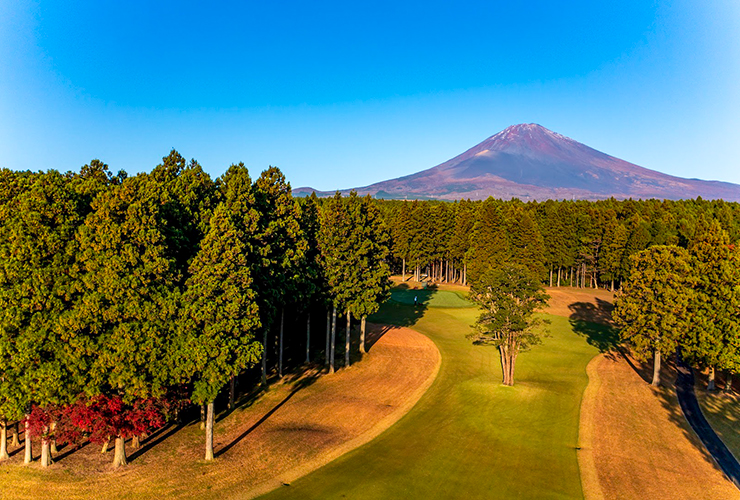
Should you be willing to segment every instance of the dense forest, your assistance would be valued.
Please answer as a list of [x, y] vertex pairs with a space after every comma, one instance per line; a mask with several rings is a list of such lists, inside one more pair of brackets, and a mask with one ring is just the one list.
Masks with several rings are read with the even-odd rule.
[[631, 256], [653, 245], [674, 245], [685, 248], [691, 244], [702, 221], [715, 220], [727, 234], [730, 242], [737, 242], [740, 235], [740, 204], [721, 201], [706, 201], [701, 199], [682, 201], [657, 200], [553, 201], [523, 203], [516, 199], [505, 201], [490, 198], [484, 201], [461, 201], [453, 203], [429, 201], [378, 201], [392, 235], [393, 270], [400, 274], [411, 274], [417, 281], [423, 276], [434, 281], [466, 284], [481, 274], [492, 263], [510, 262], [525, 265], [547, 285], [618, 289], [629, 274]]
[[[41, 466], [49, 465], [59, 443], [115, 443], [114, 466], [126, 465], [126, 440], [137, 446], [140, 438], [191, 411], [199, 412], [206, 435], [205, 460], [212, 460], [215, 405], [233, 406], [237, 392], [246, 393], [297, 366], [321, 360], [330, 373], [365, 352], [365, 321], [389, 295], [391, 271], [418, 281], [475, 283], [484, 273], [505, 263], [524, 267], [543, 285], [620, 289], [639, 265], [635, 257], [650, 248], [696, 249], [712, 233], [720, 234], [716, 247], [730, 252], [740, 233], [740, 205], [718, 201], [548, 201], [541, 203], [489, 199], [481, 202], [387, 201], [351, 196], [295, 198], [282, 172], [271, 166], [254, 181], [243, 164], [233, 165], [215, 181], [197, 164], [172, 151], [151, 173], [113, 175], [103, 162], [95, 160], [76, 173], [0, 171], [0, 460], [8, 458], [7, 439], [18, 445], [19, 425], [25, 428], [25, 462], [34, 460], [30, 436], [41, 442]], [[353, 329], [358, 329], [359, 352], [351, 353]], [[718, 353], [713, 366], [724, 366]], [[700, 353], [704, 344], [686, 352]]]
[[[97, 442], [106, 450], [110, 440], [115, 440], [114, 466], [126, 465], [126, 439], [138, 446], [139, 438], [199, 406], [206, 435], [206, 461], [213, 458], [214, 403], [225, 392], [223, 404], [233, 405], [238, 381], [244, 393], [297, 365], [311, 361], [311, 349], [332, 354], [324, 357], [328, 370], [334, 372], [338, 313], [346, 317], [345, 340], [336, 350], [349, 365], [352, 319], [360, 321], [360, 351], [364, 351], [365, 318], [377, 310], [389, 290], [389, 236], [376, 204], [368, 198], [338, 196], [327, 200], [294, 198], [282, 173], [272, 166], [253, 181], [243, 164], [233, 165], [215, 181], [197, 164], [172, 151], [152, 172], [129, 177], [123, 171], [113, 176], [106, 165], [96, 160], [77, 173], [0, 171], [0, 460], [7, 459], [8, 429], [16, 446], [20, 424], [25, 427], [25, 463], [33, 461], [32, 437], [41, 443], [41, 466], [48, 466], [59, 443]], [[326, 334], [311, 336], [312, 328]]]

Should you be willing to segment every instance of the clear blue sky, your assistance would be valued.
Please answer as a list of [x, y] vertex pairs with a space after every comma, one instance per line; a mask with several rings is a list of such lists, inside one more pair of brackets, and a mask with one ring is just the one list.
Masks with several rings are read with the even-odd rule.
[[280, 166], [294, 187], [309, 185], [323, 190], [359, 186], [435, 166], [512, 124], [535, 122], [612, 155], [668, 174], [740, 182], [740, 4], [735, 0], [712, 1], [530, 2], [288, 2], [279, 0], [255, 2], [51, 1], [39, 2], [0, 0], [0, 166], [12, 168], [74, 170], [95, 157], [131, 173], [150, 170], [174, 147], [188, 158], [195, 158], [215, 177], [234, 162], [245, 161], [254, 177], [269, 164]]

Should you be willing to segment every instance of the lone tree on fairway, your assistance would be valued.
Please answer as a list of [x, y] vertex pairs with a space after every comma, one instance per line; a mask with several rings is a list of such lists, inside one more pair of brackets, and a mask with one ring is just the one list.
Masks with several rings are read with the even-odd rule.
[[688, 324], [686, 317], [691, 291], [687, 284], [691, 272], [688, 253], [680, 247], [660, 245], [648, 248], [634, 255], [632, 259], [632, 269], [623, 291], [617, 298], [614, 314], [614, 320], [621, 329], [620, 337], [630, 343], [637, 358], [644, 361], [652, 352], [654, 357], [653, 386], [658, 386], [660, 382], [660, 372], [661, 356], [670, 356], [675, 352]]
[[545, 293], [538, 277], [533, 276], [526, 267], [516, 264], [505, 264], [499, 268], [490, 268], [479, 275], [471, 285], [470, 299], [478, 304], [483, 311], [475, 324], [478, 333], [472, 335], [475, 344], [494, 345], [499, 347], [504, 385], [513, 386], [515, 365], [518, 354], [531, 346], [541, 342], [541, 333], [535, 328], [543, 322], [533, 315], [535, 311], [546, 305], [549, 296]]

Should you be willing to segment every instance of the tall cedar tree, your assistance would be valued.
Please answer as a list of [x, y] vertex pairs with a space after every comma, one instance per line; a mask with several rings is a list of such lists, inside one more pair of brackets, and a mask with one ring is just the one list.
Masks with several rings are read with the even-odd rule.
[[347, 202], [342, 197], [338, 191], [334, 196], [322, 205], [320, 215], [320, 228], [318, 237], [323, 273], [326, 278], [329, 298], [332, 304], [332, 326], [327, 359], [329, 373], [333, 373], [335, 369], [335, 362], [334, 355], [336, 340], [336, 311], [345, 309], [352, 298], [355, 287], [360, 284], [351, 282], [350, 270], [351, 262], [348, 262], [353, 254], [352, 224]]
[[[69, 314], [74, 285], [69, 270], [74, 264], [76, 252], [74, 235], [82, 220], [77, 197], [70, 183], [59, 173], [52, 171], [34, 176], [34, 183], [16, 197], [15, 207], [5, 225], [3, 265], [2, 309], [11, 321], [4, 321], [3, 338], [12, 341], [16, 352], [9, 352], [5, 363], [11, 373], [15, 374], [14, 381], [28, 403], [34, 403], [42, 409], [71, 402], [80, 389], [82, 374], [79, 370], [81, 364], [67, 331], [63, 326], [63, 317]], [[42, 467], [48, 466], [51, 461], [49, 445], [54, 426], [42, 428]]]
[[353, 257], [349, 272], [357, 277], [350, 282], [355, 283], [354, 293], [349, 296], [348, 309], [354, 316], [361, 319], [360, 352], [365, 354], [366, 317], [378, 311], [380, 304], [387, 299], [391, 284], [389, 267], [386, 260], [389, 254], [388, 242], [389, 236], [379, 210], [369, 196], [359, 199], [351, 195], [349, 200], [354, 200], [354, 209], [351, 213], [352, 217], [352, 231], [357, 235], [353, 238], [354, 244], [352, 250]]
[[306, 250], [302, 265], [301, 282], [298, 288], [297, 299], [298, 303], [303, 305], [306, 315], [306, 355], [305, 362], [309, 364], [311, 357], [310, 349], [311, 345], [311, 316], [312, 306], [318, 304], [326, 305], [326, 286], [324, 277], [322, 273], [318, 241], [319, 227], [319, 200], [313, 192], [299, 204], [300, 212], [300, 224], [306, 243]]
[[700, 366], [710, 368], [709, 389], [714, 389], [713, 370], [718, 369], [737, 371], [740, 360], [740, 262], [737, 249], [730, 245], [728, 233], [723, 230], [717, 221], [701, 221], [695, 239], [689, 248], [693, 270], [693, 282], [694, 294], [689, 309], [692, 320], [688, 326], [687, 337], [682, 351], [687, 358]]
[[[191, 273], [183, 299], [186, 319], [183, 333], [186, 337], [181, 354], [180, 366], [188, 373], [194, 373], [192, 401], [200, 405], [207, 404], [205, 460], [213, 460], [214, 401], [220, 390], [230, 379], [259, 361], [262, 354], [262, 346], [255, 338], [260, 325], [259, 314], [249, 266], [249, 254], [253, 251], [248, 244], [250, 234], [256, 227], [257, 215], [253, 209], [246, 213], [234, 209], [237, 203], [232, 203], [227, 194], [227, 199], [218, 205], [210, 220], [210, 227], [190, 268]], [[250, 180], [231, 175], [228, 183], [243, 182], [244, 195], [250, 196]]]
[[503, 217], [499, 201], [489, 198], [482, 203], [479, 208], [471, 239], [470, 248], [466, 256], [469, 282], [474, 283], [480, 280], [490, 267], [500, 265], [509, 261], [511, 257], [510, 250]]
[[617, 295], [613, 316], [617, 326], [621, 328], [620, 335], [623, 340], [629, 343], [638, 359], [645, 360], [651, 354], [654, 358], [654, 366], [652, 384], [657, 387], [660, 383], [661, 357], [666, 357], [675, 353], [690, 322], [687, 314], [690, 298], [692, 294], [689, 285], [691, 270], [686, 250], [676, 246], [653, 246], [634, 255], [631, 260], [632, 268], [622, 292]]
[[[268, 167], [253, 184], [255, 207], [259, 215], [257, 229], [253, 234], [251, 244], [255, 251], [252, 269], [253, 286], [256, 292], [263, 332], [263, 345], [265, 349], [263, 356], [262, 371], [263, 385], [267, 380], [268, 332], [286, 306], [297, 303], [296, 293], [300, 286], [302, 267], [308, 243], [301, 233], [299, 208], [296, 201], [292, 196], [291, 186], [277, 167]], [[282, 341], [278, 355], [282, 360]], [[283, 334], [282, 327], [279, 335], [281, 340]]]
[[543, 321], [534, 316], [535, 311], [545, 306], [549, 297], [545, 293], [539, 279], [533, 275], [525, 266], [508, 263], [496, 268], [490, 267], [485, 271], [471, 284], [470, 297], [483, 311], [475, 324], [477, 331], [472, 337], [476, 345], [494, 345], [499, 349], [504, 385], [513, 386], [516, 360], [518, 355], [533, 345], [540, 343], [542, 334], [538, 327]]
[[[125, 403], [162, 395], [170, 380], [170, 368], [166, 362], [173, 339], [177, 298], [175, 293], [181, 276], [178, 272], [175, 258], [162, 228], [165, 224], [162, 199], [163, 187], [148, 175], [138, 175], [103, 193], [93, 203], [94, 212], [89, 215], [78, 234], [80, 251], [82, 299], [76, 305], [75, 321], [69, 324], [77, 336], [90, 338], [92, 363], [84, 392], [91, 396], [103, 394], [120, 396]], [[115, 467], [126, 464], [124, 439], [128, 437], [122, 429], [116, 437]]]

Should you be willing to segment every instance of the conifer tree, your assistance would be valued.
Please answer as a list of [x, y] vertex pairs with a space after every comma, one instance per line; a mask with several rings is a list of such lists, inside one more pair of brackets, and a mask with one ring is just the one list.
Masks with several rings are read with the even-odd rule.
[[654, 246], [633, 255], [630, 275], [615, 302], [614, 321], [621, 328], [620, 337], [631, 345], [637, 358], [643, 360], [652, 354], [654, 358], [654, 365], [652, 385], [656, 386], [660, 384], [661, 357], [671, 356], [680, 344], [683, 335], [691, 322], [687, 314], [691, 295], [690, 283], [691, 271], [688, 254], [684, 249], [674, 246]]
[[693, 270], [692, 283], [694, 291], [689, 307], [689, 313], [692, 320], [688, 326], [687, 337], [682, 349], [686, 358], [701, 366], [711, 369], [708, 389], [714, 389], [714, 369], [737, 370], [740, 356], [740, 261], [737, 250], [730, 245], [728, 233], [723, 230], [718, 222], [701, 220], [695, 239], [689, 248]]
[[[135, 400], [161, 396], [171, 381], [171, 368], [166, 361], [173, 341], [176, 309], [181, 275], [178, 271], [176, 252], [168, 244], [168, 235], [162, 229], [170, 215], [165, 212], [170, 209], [162, 200], [163, 186], [150, 176], [143, 174], [130, 178], [101, 194], [93, 203], [93, 210], [78, 233], [80, 274], [77, 282], [83, 297], [75, 304], [74, 316], [67, 325], [75, 337], [86, 341], [92, 359], [84, 391], [89, 395], [107, 394], [121, 397], [124, 403], [131, 403]], [[127, 428], [122, 428], [116, 437], [115, 467], [126, 464], [125, 443]]]
[[[262, 355], [262, 345], [255, 340], [260, 324], [256, 295], [253, 289], [249, 259], [249, 233], [256, 227], [257, 217], [253, 208], [248, 215], [234, 209], [236, 204], [228, 199], [220, 203], [211, 217], [210, 227], [190, 268], [191, 273], [183, 299], [185, 308], [184, 335], [177, 365], [183, 374], [194, 373], [192, 401], [200, 405], [207, 405], [205, 460], [213, 460], [214, 400], [222, 387], [243, 370], [257, 363]], [[229, 181], [236, 182], [236, 177], [232, 176]]]
[[466, 257], [468, 264], [468, 273], [471, 283], [478, 281], [485, 272], [492, 266], [500, 265], [510, 261], [511, 255], [503, 217], [501, 210], [497, 201], [490, 198], [483, 202], [479, 209], [471, 239], [470, 248]]
[[[252, 267], [254, 283], [263, 331], [263, 348], [264, 346], [262, 381], [266, 383], [266, 364], [268, 331], [275, 324], [279, 314], [288, 304], [295, 304], [298, 298], [296, 294], [301, 278], [301, 265], [304, 259], [307, 243], [302, 234], [298, 205], [292, 195], [291, 187], [280, 170], [275, 167], [268, 167], [254, 183], [255, 208], [259, 214], [259, 220], [251, 244], [255, 251], [255, 258]], [[282, 356], [282, 341], [279, 347], [278, 357]], [[279, 334], [281, 340], [283, 332]]]

